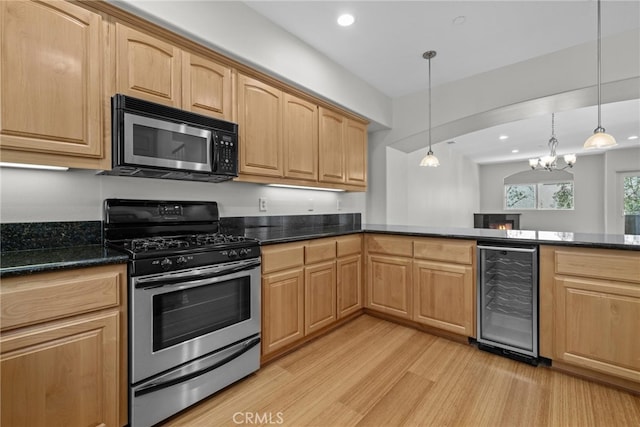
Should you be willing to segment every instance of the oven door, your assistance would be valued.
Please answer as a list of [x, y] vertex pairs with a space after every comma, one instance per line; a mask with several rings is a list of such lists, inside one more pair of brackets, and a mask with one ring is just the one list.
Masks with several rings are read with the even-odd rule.
[[139, 166], [158, 167], [196, 172], [212, 172], [213, 168], [212, 143], [212, 130], [153, 118], [124, 112], [124, 136], [123, 147], [124, 161], [127, 165]]
[[145, 379], [260, 333], [260, 258], [226, 263], [212, 266], [132, 278], [130, 338], [131, 360], [131, 382], [135, 384]]

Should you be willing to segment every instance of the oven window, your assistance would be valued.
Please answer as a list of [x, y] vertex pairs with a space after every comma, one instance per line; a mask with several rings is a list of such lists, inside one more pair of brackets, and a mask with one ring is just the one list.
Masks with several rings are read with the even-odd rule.
[[246, 276], [232, 280], [154, 296], [153, 301], [153, 351], [157, 351], [249, 319], [250, 315], [250, 277]]
[[138, 124], [133, 124], [133, 154], [137, 156], [141, 156], [205, 164], [209, 163], [207, 157], [207, 138], [146, 126]]

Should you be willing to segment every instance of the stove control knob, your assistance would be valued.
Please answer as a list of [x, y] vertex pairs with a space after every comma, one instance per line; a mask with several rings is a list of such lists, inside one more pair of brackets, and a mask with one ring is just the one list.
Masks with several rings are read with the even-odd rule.
[[171, 266], [174, 263], [168, 258], [166, 258], [162, 260], [160, 264], [163, 270], [168, 270]]
[[232, 259], [238, 257], [238, 254], [236, 250], [230, 250], [228, 253], [228, 257]]
[[249, 252], [246, 248], [242, 248], [244, 249], [240, 249], [239, 254], [240, 258], [246, 258]]
[[181, 264], [185, 264], [187, 263], [187, 259], [183, 256], [181, 256], [177, 258], [176, 263], [180, 265]]

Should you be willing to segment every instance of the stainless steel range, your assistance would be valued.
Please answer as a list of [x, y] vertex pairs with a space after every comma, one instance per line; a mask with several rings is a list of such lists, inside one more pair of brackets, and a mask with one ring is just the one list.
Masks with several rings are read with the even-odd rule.
[[104, 228], [106, 245], [129, 253], [129, 382], [130, 426], [136, 427], [153, 425], [257, 370], [259, 366], [260, 346], [260, 248], [257, 240], [221, 233], [218, 209], [216, 202], [158, 201], [107, 199], [104, 206], [105, 214]]

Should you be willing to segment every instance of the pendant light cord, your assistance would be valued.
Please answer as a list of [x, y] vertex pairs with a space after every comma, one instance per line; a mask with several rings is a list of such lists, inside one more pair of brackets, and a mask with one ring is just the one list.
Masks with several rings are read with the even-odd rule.
[[601, 123], [601, 1], [599, 0], [597, 2], [597, 61], [598, 65], [597, 72], [597, 79], [598, 83], [597, 87], [598, 93], [598, 128], [601, 129], [602, 128]]
[[431, 58], [429, 58], [428, 61], [428, 85], [429, 89], [428, 96], [428, 128], [429, 148], [429, 152], [431, 152], [432, 151], [431, 146]]

